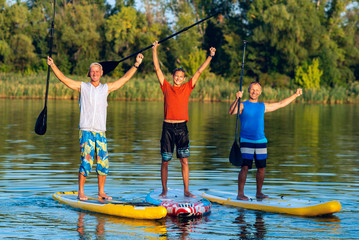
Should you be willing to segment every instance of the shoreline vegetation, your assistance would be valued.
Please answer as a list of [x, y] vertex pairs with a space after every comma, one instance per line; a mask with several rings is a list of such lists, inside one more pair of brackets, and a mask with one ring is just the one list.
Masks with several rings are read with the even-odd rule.
[[[29, 75], [24, 75], [12, 73], [0, 73], [0, 98], [5, 98], [12, 99], [16, 98], [31, 99], [44, 99], [46, 88], [46, 73], [42, 73]], [[157, 79], [154, 74], [148, 75], [141, 75], [139, 74], [128, 82], [121, 89], [110, 94], [108, 100], [136, 101], [163, 101], [163, 96]], [[210, 74], [200, 79], [190, 97], [190, 101], [196, 101], [213, 102], [217, 101], [224, 102], [234, 101], [236, 92], [239, 88], [239, 84]], [[353, 82], [349, 87], [340, 86], [332, 88], [324, 87], [317, 89], [303, 89], [303, 94], [301, 98], [296, 99], [296, 102], [307, 103], [322, 103], [326, 104], [343, 103], [359, 103], [359, 82]], [[50, 99], [57, 99], [78, 100], [80, 94], [67, 87], [62, 83], [51, 73], [48, 97]], [[295, 93], [296, 86], [291, 89], [275, 88], [263, 86], [263, 92], [261, 97], [261, 101], [270, 102], [281, 100]], [[90, 80], [86, 77], [74, 76], [70, 76], [74, 80], [87, 82]], [[115, 81], [117, 79], [104, 76], [101, 81], [103, 83]], [[243, 89], [245, 92], [251, 80], [246, 78], [243, 85]], [[171, 76], [167, 76], [166, 81], [172, 82]], [[243, 100], [246, 100], [246, 96]]]

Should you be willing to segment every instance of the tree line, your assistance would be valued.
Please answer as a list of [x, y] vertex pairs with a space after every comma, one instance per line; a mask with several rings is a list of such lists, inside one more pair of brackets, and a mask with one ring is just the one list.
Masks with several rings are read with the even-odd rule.
[[[207, 74], [225, 78], [229, 81], [238, 81], [240, 75], [244, 40], [248, 41], [245, 62], [245, 73], [247, 81], [257, 80], [273, 87], [289, 87], [295, 85], [309, 88], [345, 86], [359, 80], [359, 5], [357, 1], [341, 0], [247, 0], [142, 0], [138, 3], [145, 7], [140, 10], [135, 9], [135, 0], [116, 0], [114, 6], [103, 0], [56, 0], [56, 10], [54, 40], [54, 58], [56, 63], [65, 74], [85, 75], [90, 63], [96, 61], [119, 60], [187, 26], [216, 12], [221, 12], [217, 16], [163, 43], [159, 52], [159, 57], [163, 70], [169, 72], [176, 67], [183, 67], [191, 76], [208, 55], [208, 49], [212, 46], [217, 49], [216, 55]], [[0, 0], [0, 72], [20, 72], [24, 74], [41, 72], [47, 69], [46, 60], [53, 11], [53, 0], [32, 0], [11, 2]], [[144, 63], [139, 70], [143, 74], [153, 73], [152, 51], [146, 50]], [[119, 65], [111, 74], [115, 77], [120, 75], [132, 65], [134, 61], [128, 60]]]

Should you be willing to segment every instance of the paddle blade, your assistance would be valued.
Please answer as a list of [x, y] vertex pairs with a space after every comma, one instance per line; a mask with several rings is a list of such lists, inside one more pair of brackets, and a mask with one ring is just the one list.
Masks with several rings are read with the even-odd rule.
[[120, 61], [103, 61], [105, 62], [100, 62], [101, 66], [102, 64], [103, 71], [103, 75], [105, 75], [112, 71], [118, 66], [119, 62]]
[[45, 107], [38, 117], [35, 126], [35, 133], [39, 135], [44, 135], [46, 133], [47, 127], [47, 107]]
[[229, 157], [229, 161], [232, 165], [237, 166], [241, 166], [243, 162], [242, 156], [241, 153], [240, 148], [235, 140], [234, 142], [231, 149]]

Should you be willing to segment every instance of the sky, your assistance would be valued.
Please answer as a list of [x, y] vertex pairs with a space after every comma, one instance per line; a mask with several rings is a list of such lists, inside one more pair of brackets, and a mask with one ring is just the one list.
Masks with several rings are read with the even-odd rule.
[[107, 1], [109, 4], [114, 5], [115, 4], [115, 0], [107, 0]]

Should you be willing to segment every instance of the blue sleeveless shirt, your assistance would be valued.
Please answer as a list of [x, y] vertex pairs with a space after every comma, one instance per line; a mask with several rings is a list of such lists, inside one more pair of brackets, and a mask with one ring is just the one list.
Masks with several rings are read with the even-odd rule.
[[247, 100], [243, 102], [243, 109], [240, 115], [241, 127], [240, 134], [241, 142], [262, 143], [268, 143], [264, 133], [264, 123], [265, 103], [253, 103]]

